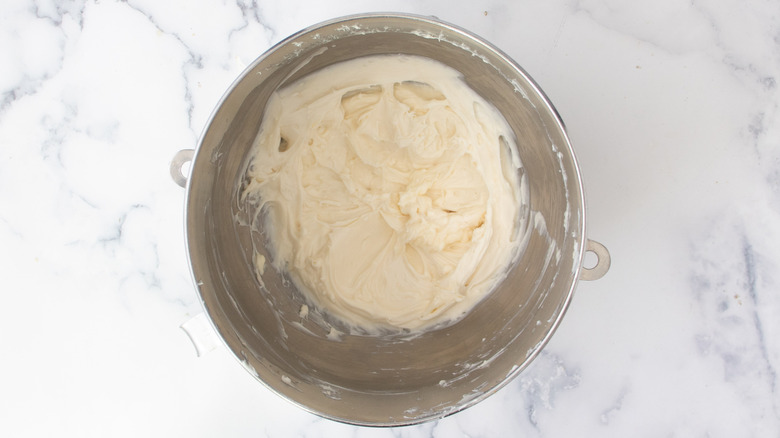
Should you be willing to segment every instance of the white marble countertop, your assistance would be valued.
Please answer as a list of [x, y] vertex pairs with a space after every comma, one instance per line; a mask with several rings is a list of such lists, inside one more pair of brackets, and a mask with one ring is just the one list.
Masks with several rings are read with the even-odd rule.
[[[273, 437], [380, 436], [539, 436], [780, 436], [780, 110], [780, 8], [776, 2], [755, 0], [626, 2], [597, 0], [533, 2], [483, 1], [199, 1], [107, 0], [49, 1], [11, 0], [0, 5], [0, 268], [3, 302], [0, 311], [0, 436], [200, 436]], [[170, 180], [168, 165], [176, 150], [194, 147], [212, 109], [232, 82], [258, 55], [285, 37], [316, 22], [351, 13], [389, 10], [436, 16], [477, 33], [508, 53], [539, 82], [565, 120], [582, 170], [588, 202], [588, 236], [605, 244], [612, 253], [612, 270], [600, 281], [580, 283], [565, 319], [541, 356], [508, 386], [475, 407], [436, 422], [396, 429], [359, 428], [318, 418], [277, 397], [247, 374], [222, 346], [199, 358], [180, 325], [202, 311], [189, 275], [183, 236], [183, 191]]]

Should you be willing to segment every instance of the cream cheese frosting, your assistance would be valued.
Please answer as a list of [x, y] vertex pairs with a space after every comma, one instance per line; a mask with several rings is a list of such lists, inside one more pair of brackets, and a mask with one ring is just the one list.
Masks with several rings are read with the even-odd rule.
[[315, 307], [334, 315], [347, 324], [367, 329], [386, 327], [416, 330], [456, 320], [465, 314], [499, 282], [520, 250], [521, 232], [517, 224], [523, 198], [518, 179], [519, 161], [510, 128], [498, 111], [466, 85], [458, 71], [430, 59], [403, 55], [382, 55], [341, 62], [315, 72], [275, 92], [269, 100], [247, 170], [249, 182], [244, 193], [268, 213], [263, 226], [270, 237], [273, 268], [286, 271]]

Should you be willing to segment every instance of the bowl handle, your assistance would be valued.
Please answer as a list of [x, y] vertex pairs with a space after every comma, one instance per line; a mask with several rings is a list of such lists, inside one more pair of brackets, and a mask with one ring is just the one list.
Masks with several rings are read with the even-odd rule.
[[186, 187], [188, 177], [182, 171], [183, 166], [193, 160], [194, 153], [194, 149], [184, 149], [177, 152], [171, 162], [170, 167], [170, 174], [175, 183], [182, 187]]
[[583, 267], [580, 275], [580, 279], [590, 281], [599, 279], [605, 275], [610, 268], [611, 260], [609, 252], [605, 246], [598, 242], [588, 239], [586, 247], [586, 252], [591, 252], [595, 254], [597, 258], [596, 265], [590, 268]]

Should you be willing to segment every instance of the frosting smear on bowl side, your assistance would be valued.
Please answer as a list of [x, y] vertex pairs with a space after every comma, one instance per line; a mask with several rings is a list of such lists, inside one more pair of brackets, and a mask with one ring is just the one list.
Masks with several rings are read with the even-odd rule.
[[247, 170], [248, 183], [243, 194], [268, 212], [263, 225], [270, 241], [274, 268], [286, 271], [315, 306], [350, 325], [364, 329], [389, 328], [419, 330], [459, 319], [496, 286], [521, 250], [522, 230], [517, 224], [524, 198], [518, 176], [520, 164], [509, 125], [497, 110], [466, 85], [458, 71], [431, 59], [404, 55], [380, 55], [341, 62], [319, 70], [275, 92], [268, 102]]

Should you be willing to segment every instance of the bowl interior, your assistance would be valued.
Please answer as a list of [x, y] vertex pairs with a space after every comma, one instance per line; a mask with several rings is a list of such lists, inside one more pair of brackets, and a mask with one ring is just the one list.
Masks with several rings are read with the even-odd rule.
[[[283, 41], [248, 68], [227, 93], [203, 135], [192, 166], [186, 209], [187, 240], [193, 274], [207, 312], [224, 341], [249, 371], [270, 388], [304, 408], [325, 417], [356, 424], [377, 425], [409, 424], [443, 416], [472, 405], [498, 389], [529, 363], [552, 334], [568, 304], [580, 269], [584, 231], [584, 208], [578, 168], [563, 127], [555, 111], [530, 78], [502, 53], [462, 30], [429, 18], [385, 14], [344, 18], [316, 26]], [[298, 316], [304, 298], [282, 274], [269, 267], [258, 280], [252, 264], [254, 250], [272, 259], [265, 247], [266, 235], [248, 225], [252, 212], [239, 200], [247, 157], [262, 120], [265, 105], [272, 91], [330, 64], [368, 55], [400, 53], [431, 57], [462, 72], [465, 82], [502, 112], [514, 132], [530, 199], [529, 206], [518, 219], [530, 235], [526, 250], [498, 288], [457, 324], [414, 337], [399, 334], [381, 337], [346, 334], [329, 338], [326, 324]]]

